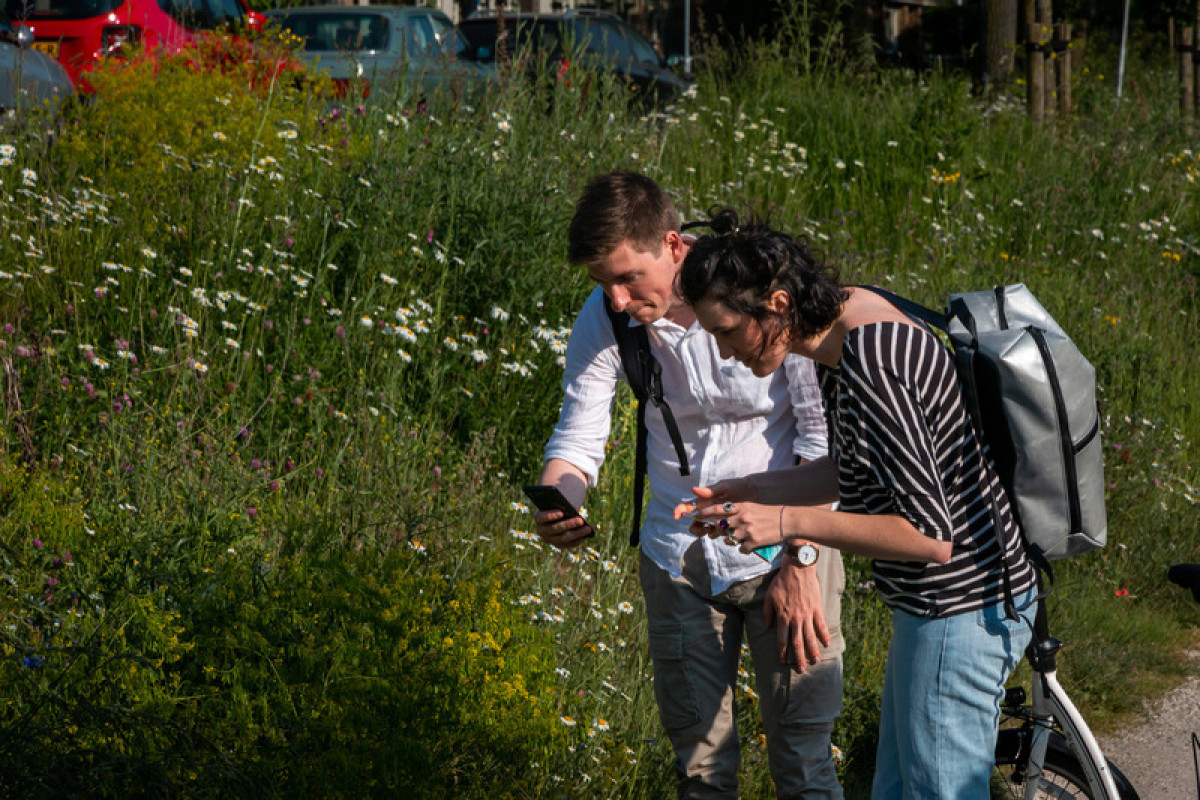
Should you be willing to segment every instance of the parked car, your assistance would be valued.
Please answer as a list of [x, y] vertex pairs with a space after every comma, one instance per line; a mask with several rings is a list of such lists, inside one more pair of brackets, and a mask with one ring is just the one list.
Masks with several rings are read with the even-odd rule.
[[[615, 14], [591, 9], [573, 9], [559, 13], [540, 14], [524, 13], [506, 13], [504, 41], [510, 57], [527, 57], [535, 72], [552, 70], [558, 77], [569, 80], [570, 60], [574, 52], [583, 65], [612, 72], [637, 97], [652, 103], [668, 101], [688, 88], [689, 83], [672, 71], [650, 42], [636, 29]], [[470, 55], [480, 62], [494, 63], [497, 55], [498, 18], [494, 12], [477, 12], [459, 24], [459, 29], [470, 44]]]
[[494, 77], [494, 66], [466, 59], [467, 44], [444, 13], [432, 8], [388, 6], [314, 6], [267, 12], [267, 16], [304, 41], [304, 47], [299, 55], [310, 69], [330, 76], [343, 94], [353, 85], [364, 97], [382, 98], [391, 95], [403, 83], [422, 98], [431, 98], [438, 93], [451, 92], [460, 97], [480, 91]]
[[195, 41], [198, 34], [204, 31], [262, 26], [263, 17], [255, 12], [250, 12], [241, 0], [4, 0], [8, 16], [30, 27], [35, 36], [33, 47], [60, 61], [78, 86], [85, 72], [102, 58], [119, 53], [124, 46], [141, 43], [149, 50], [162, 48], [172, 53]]
[[25, 27], [15, 25], [6, 14], [0, 11], [0, 115], [9, 116], [32, 108], [47, 108], [54, 112], [64, 98], [72, 94], [74, 90], [72, 82], [65, 70], [56, 60], [30, 47], [34, 40], [33, 34]]

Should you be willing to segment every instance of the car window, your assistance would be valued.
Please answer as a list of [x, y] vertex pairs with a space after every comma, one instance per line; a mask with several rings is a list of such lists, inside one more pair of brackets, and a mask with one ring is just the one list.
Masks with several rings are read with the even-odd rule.
[[120, 6], [124, 0], [5, 0], [5, 9], [10, 17], [15, 20], [67, 20], [84, 19], [110, 13]]
[[234, 0], [158, 0], [158, 4], [161, 9], [186, 28], [195, 29], [213, 29], [240, 21], [243, 16], [242, 7]]
[[[559, 57], [572, 33], [565, 23], [558, 19], [524, 19], [509, 19], [505, 31], [508, 52], [512, 56], [528, 52]], [[490, 62], [495, 60], [497, 27], [495, 18], [460, 22], [459, 32], [465, 52], [473, 59]]]
[[554, 21], [540, 21], [536, 28], [536, 32], [532, 34], [530, 44], [540, 53], [558, 56], [566, 46], [565, 39], [569, 38], [569, 31], [563, 23]]
[[373, 15], [367, 20], [365, 33], [362, 40], [362, 48], [366, 50], [386, 50], [390, 40], [390, 29], [389, 20], [381, 15]]
[[658, 65], [661, 61], [658, 53], [650, 42], [635, 28], [628, 26], [621, 26], [621, 30], [630, 47], [636, 61]]
[[432, 54], [437, 52], [439, 44], [428, 15], [414, 15], [409, 17], [409, 33], [411, 52], [415, 54]]
[[483, 61], [494, 61], [495, 53], [496, 27], [487, 20], [468, 20], [460, 23], [459, 32], [466, 40], [471, 57]]
[[382, 50], [387, 48], [390, 40], [390, 27], [388, 19], [385, 15], [356, 12], [334, 12], [318, 14], [294, 14], [284, 16], [281, 21], [282, 26], [304, 41], [306, 51], [333, 51]]
[[582, 21], [579, 40], [587, 52], [608, 61], [614, 61], [620, 63], [626, 63], [633, 60], [633, 54], [629, 46], [614, 24], [607, 20], [587, 19]]
[[514, 39], [510, 38], [510, 52], [516, 50], [541, 54], [557, 54], [561, 48], [561, 40], [560, 31], [561, 23], [555, 20], [539, 20], [520, 20], [513, 23], [510, 29], [510, 37], [515, 35], [515, 47], [513, 43]]
[[448, 18], [434, 15], [428, 17], [431, 24], [434, 36], [438, 44], [439, 51], [447, 55], [464, 56], [467, 51], [467, 42]]

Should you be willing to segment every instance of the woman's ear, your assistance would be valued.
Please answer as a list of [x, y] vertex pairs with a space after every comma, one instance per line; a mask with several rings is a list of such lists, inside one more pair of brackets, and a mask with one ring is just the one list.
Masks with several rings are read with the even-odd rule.
[[776, 316], [785, 317], [788, 315], [790, 304], [790, 298], [787, 292], [781, 289], [777, 289], [771, 293], [767, 300], [766, 305], [767, 310]]

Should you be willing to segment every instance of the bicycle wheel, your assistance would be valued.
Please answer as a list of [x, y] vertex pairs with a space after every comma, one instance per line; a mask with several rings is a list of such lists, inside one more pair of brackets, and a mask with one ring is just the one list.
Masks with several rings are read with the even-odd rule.
[[[1086, 780], [1086, 773], [1064, 738], [1059, 732], [1053, 732], [1049, 741], [1043, 767], [1043, 785], [1037, 797], [1041, 800], [1068, 800], [1075, 798], [1095, 800]], [[1014, 729], [1000, 730], [997, 748], [997, 762], [992, 794], [993, 798], [1023, 798], [1024, 782], [1014, 782], [1013, 772], [1021, 747], [1022, 730]], [[1112, 762], [1106, 760], [1121, 800], [1139, 800], [1137, 792], [1129, 781]]]

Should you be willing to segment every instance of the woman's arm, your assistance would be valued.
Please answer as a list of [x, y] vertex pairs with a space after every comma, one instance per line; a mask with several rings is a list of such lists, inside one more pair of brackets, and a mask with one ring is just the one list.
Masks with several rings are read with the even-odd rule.
[[831, 459], [826, 456], [796, 466], [748, 475], [741, 478], [723, 480], [709, 486], [692, 488], [697, 500], [695, 504], [681, 504], [676, 510], [676, 519], [698, 507], [732, 501], [749, 501], [782, 505], [827, 505], [838, 500], [838, 481], [837, 470]]
[[746, 477], [754, 491], [755, 498], [759, 503], [783, 505], [826, 505], [838, 501], [838, 473], [836, 465], [827, 455], [791, 468], [753, 474]]
[[[798, 538], [876, 559], [907, 562], [946, 563], [950, 559], [952, 548], [951, 541], [939, 541], [923, 534], [902, 516], [887, 514], [855, 514], [813, 507], [798, 507], [788, 506], [777, 510], [783, 538]], [[737, 531], [736, 537], [748, 543], [741, 545], [744, 553], [754, 549], [735, 521], [730, 520], [730, 526]]]
[[759, 547], [777, 543], [785, 539], [800, 539], [877, 559], [906, 562], [946, 563], [952, 554], [952, 543], [924, 535], [904, 517], [890, 514], [860, 514], [829, 510], [824, 507], [767, 505], [741, 500], [707, 500], [700, 496], [715, 486], [696, 490], [700, 508], [693, 512], [689, 504], [682, 504], [676, 508], [676, 519], [691, 513], [695, 518], [690, 527], [693, 534], [727, 539], [746, 554]]

